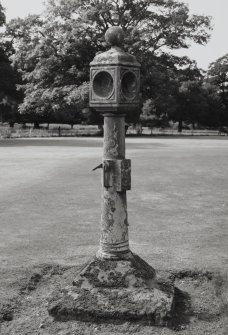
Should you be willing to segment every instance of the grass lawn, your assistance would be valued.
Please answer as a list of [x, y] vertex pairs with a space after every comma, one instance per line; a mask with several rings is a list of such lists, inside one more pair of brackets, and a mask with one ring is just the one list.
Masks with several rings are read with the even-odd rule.
[[[80, 265], [94, 255], [98, 248], [99, 238], [100, 205], [101, 201], [100, 170], [90, 171], [101, 162], [102, 152], [102, 138], [61, 138], [59, 139], [38, 139], [0, 140], [0, 147], [0, 266], [3, 272], [2, 287], [9, 287], [10, 280], [15, 281], [15, 276], [19, 269], [39, 266], [39, 264], [60, 264], [61, 266]], [[221, 138], [127, 138], [127, 158], [132, 159], [132, 189], [128, 194], [128, 206], [130, 242], [132, 251], [138, 254], [156, 269], [169, 271], [204, 270], [225, 273], [228, 267], [228, 139]], [[55, 330], [55, 334], [64, 334], [63, 330], [59, 333]], [[17, 334], [31, 334], [25, 331]], [[202, 334], [186, 332], [185, 334]], [[207, 334], [224, 334], [213, 332]], [[152, 331], [144, 334], [155, 334]], [[171, 334], [166, 332], [157, 334]]]

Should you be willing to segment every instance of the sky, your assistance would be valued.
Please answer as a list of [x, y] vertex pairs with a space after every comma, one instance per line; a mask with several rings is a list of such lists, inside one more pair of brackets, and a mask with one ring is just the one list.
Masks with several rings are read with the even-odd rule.
[[[227, 36], [228, 32], [228, 0], [180, 0], [189, 5], [190, 12], [193, 14], [202, 14], [214, 17], [212, 22], [214, 28], [211, 34], [211, 38], [209, 42], [206, 46], [200, 46], [193, 43], [190, 48], [186, 50], [186, 49], [175, 51], [175, 54], [182, 56], [186, 55], [192, 59], [197, 61], [198, 66], [206, 70], [211, 62], [212, 62], [228, 53], [228, 40]], [[43, 4], [44, 0], [0, 0], [6, 11], [7, 20], [17, 17], [24, 17], [30, 14], [40, 14], [44, 8]]]

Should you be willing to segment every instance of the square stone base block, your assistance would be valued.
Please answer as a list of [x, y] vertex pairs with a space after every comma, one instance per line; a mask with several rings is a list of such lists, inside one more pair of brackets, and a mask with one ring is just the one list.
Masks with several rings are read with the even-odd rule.
[[72, 320], [72, 319], [85, 321], [115, 319], [126, 321], [146, 320], [151, 324], [162, 326], [167, 326], [171, 320], [174, 303], [174, 287], [172, 281], [161, 277], [158, 278], [153, 268], [151, 267], [137, 255], [131, 254], [130, 259], [118, 260], [108, 260], [100, 259], [96, 257], [86, 265], [86, 266], [76, 277], [72, 286], [69, 286], [57, 292], [53, 292], [49, 299], [48, 312], [57, 320]]

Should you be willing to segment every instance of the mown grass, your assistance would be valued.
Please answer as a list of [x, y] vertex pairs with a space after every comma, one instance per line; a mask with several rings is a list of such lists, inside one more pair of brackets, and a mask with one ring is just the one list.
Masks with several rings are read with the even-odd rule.
[[[100, 171], [92, 172], [92, 168], [101, 163], [102, 151], [102, 138], [56, 138], [54, 139], [8, 139], [0, 141], [0, 183], [1, 187], [0, 200], [0, 251], [1, 285], [2, 317], [4, 324], [2, 330], [4, 334], [28, 334], [47, 327], [42, 333], [49, 334], [85, 333], [92, 334], [129, 334], [133, 332], [143, 335], [167, 335], [174, 334], [176, 330], [155, 328], [133, 325], [126, 323], [121, 326], [77, 323], [57, 324], [48, 319], [45, 298], [59, 279], [45, 281], [46, 271], [39, 273], [40, 264], [56, 264], [61, 267], [79, 266], [96, 253], [99, 242], [99, 231], [101, 196]], [[128, 194], [128, 204], [130, 245], [132, 250], [143, 258], [159, 271], [170, 271], [176, 275], [178, 287], [187, 294], [180, 297], [179, 303], [185, 304], [184, 296], [189, 297], [191, 305], [183, 319], [183, 324], [177, 322], [179, 334], [183, 335], [226, 334], [227, 327], [225, 317], [227, 310], [227, 285], [228, 185], [227, 181], [228, 171], [228, 142], [224, 136], [216, 139], [204, 138], [172, 138], [133, 138], [127, 139], [127, 157], [132, 159], [132, 189]], [[208, 274], [212, 273], [211, 277], [196, 277], [198, 273]], [[64, 277], [68, 284], [70, 277]], [[24, 291], [24, 287], [34, 289]]]

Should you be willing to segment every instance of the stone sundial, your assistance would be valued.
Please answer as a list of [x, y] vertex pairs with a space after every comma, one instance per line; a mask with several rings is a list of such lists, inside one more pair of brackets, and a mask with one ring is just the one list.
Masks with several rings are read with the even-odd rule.
[[100, 230], [100, 246], [97, 253], [80, 272], [76, 274], [72, 285], [55, 292], [49, 303], [49, 313], [56, 319], [61, 320], [70, 319], [87, 320], [96, 319], [141, 320], [145, 319], [154, 325], [167, 325], [171, 320], [174, 301], [174, 287], [172, 282], [159, 276], [153, 268], [137, 255], [132, 252], [129, 247], [127, 201], [126, 193], [131, 189], [131, 161], [125, 158], [125, 115], [139, 108], [140, 66], [135, 57], [121, 49], [124, 39], [124, 33], [120, 27], [110, 27], [105, 35], [106, 41], [112, 47], [107, 51], [96, 55], [90, 66], [90, 107], [95, 109], [104, 116], [104, 147], [102, 165], [102, 208]]

